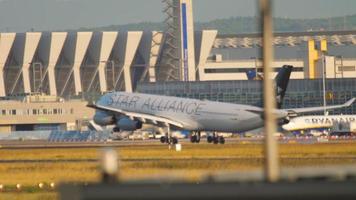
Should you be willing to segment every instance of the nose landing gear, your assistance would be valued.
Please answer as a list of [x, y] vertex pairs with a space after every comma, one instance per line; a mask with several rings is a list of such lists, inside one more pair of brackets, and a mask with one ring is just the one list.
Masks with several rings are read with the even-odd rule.
[[164, 144], [164, 143], [169, 144], [178, 144], [178, 139], [175, 137], [171, 137], [163, 136], [160, 138], [160, 142]]
[[199, 131], [197, 132], [193, 132], [192, 136], [190, 138], [191, 143], [200, 143], [201, 137], [201, 132]]
[[178, 144], [178, 142], [179, 142], [177, 138], [172, 136], [169, 125], [168, 124], [167, 129], [165, 136], [162, 136], [160, 139], [161, 143], [166, 143], [170, 145], [172, 144], [176, 145], [174, 144]]

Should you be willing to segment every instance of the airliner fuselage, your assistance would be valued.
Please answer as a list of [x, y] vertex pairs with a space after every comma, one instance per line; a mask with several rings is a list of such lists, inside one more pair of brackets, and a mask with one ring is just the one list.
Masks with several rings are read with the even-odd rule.
[[100, 105], [128, 112], [145, 114], [164, 118], [171, 119], [180, 123], [184, 126], [182, 129], [196, 131], [209, 131], [232, 132], [240, 132], [253, 129], [258, 128], [263, 126], [263, 120], [261, 115], [262, 109], [257, 107], [244, 105], [208, 101], [204, 101], [192, 99], [173, 97], [144, 94], [120, 92], [109, 93], [100, 98], [96, 105]]

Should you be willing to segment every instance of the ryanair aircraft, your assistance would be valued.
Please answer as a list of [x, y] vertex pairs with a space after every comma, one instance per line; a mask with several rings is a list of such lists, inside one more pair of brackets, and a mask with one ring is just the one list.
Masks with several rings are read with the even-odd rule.
[[333, 127], [335, 124], [356, 123], [356, 115], [316, 115], [314, 116], [305, 116], [297, 117], [292, 119], [286, 124], [282, 126], [283, 129], [287, 131], [295, 131], [312, 129], [329, 128]]

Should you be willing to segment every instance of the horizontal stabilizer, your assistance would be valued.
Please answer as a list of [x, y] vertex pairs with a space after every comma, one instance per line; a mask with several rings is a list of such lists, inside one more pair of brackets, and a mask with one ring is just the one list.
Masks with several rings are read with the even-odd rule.
[[325, 106], [317, 107], [303, 108], [287, 109], [283, 109], [285, 110], [291, 115], [295, 114], [296, 115], [301, 113], [318, 112], [316, 111], [330, 110], [342, 108], [348, 107], [352, 105], [356, 99], [356, 98], [353, 98], [351, 99], [345, 103], [340, 105], [329, 106], [323, 107]]

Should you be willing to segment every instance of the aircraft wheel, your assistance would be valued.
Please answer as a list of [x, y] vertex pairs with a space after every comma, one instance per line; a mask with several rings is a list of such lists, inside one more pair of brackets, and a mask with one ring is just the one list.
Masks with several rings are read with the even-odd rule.
[[213, 143], [216, 144], [220, 143], [219, 142], [219, 138], [218, 137], [214, 137], [213, 139]]
[[198, 131], [196, 137], [197, 135], [197, 138], [196, 143], [200, 143], [201, 139], [201, 133], [202, 132]]
[[178, 139], [174, 137], [171, 139], [171, 140], [173, 144], [178, 144]]
[[197, 141], [197, 137], [198, 136], [194, 135], [192, 137], [191, 135], [190, 141], [191, 139], [191, 143], [196, 143]]
[[220, 136], [219, 139], [218, 139], [220, 144], [225, 144], [225, 140], [224, 137]]
[[167, 142], [167, 138], [164, 136], [163, 135], [160, 139], [161, 144], [162, 143], [166, 143]]
[[208, 136], [207, 138], [207, 142], [210, 143], [214, 142], [213, 141], [213, 137], [212, 136]]

